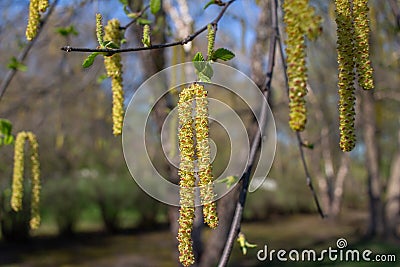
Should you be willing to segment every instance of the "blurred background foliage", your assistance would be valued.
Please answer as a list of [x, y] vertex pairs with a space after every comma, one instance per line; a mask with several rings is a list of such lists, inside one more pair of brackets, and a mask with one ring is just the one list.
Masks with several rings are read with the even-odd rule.
[[[96, 47], [94, 14], [100, 10], [105, 19], [120, 17], [123, 24], [129, 22], [118, 1], [61, 1], [24, 63], [28, 69], [17, 74], [0, 103], [0, 115], [13, 123], [13, 132], [28, 130], [37, 134], [40, 147], [40, 159], [43, 178], [41, 212], [43, 219], [41, 228], [35, 232], [29, 232], [29, 182], [26, 183], [24, 210], [17, 214], [10, 209], [9, 203], [13, 153], [11, 146], [1, 147], [0, 153], [1, 242], [26, 240], [31, 237], [56, 236], [70, 237], [81, 232], [99, 232], [120, 233], [130, 229], [138, 235], [113, 237], [113, 242], [130, 244], [132, 253], [152, 253], [163, 239], [169, 252], [161, 250], [160, 262], [141, 262], [135, 258], [127, 262], [135, 262], [134, 266], [172, 266], [171, 261], [161, 262], [171, 256], [173, 237], [163, 232], [141, 236], [142, 231], [163, 228], [170, 220], [167, 206], [147, 196], [132, 179], [124, 161], [120, 139], [113, 136], [111, 130], [111, 102], [110, 81], [101, 79], [104, 71], [101, 59], [97, 59], [91, 68], [83, 70], [81, 65], [85, 55], [77, 53], [68, 55], [59, 49], [66, 44], [82, 47]], [[297, 231], [315, 227], [324, 227], [315, 213], [315, 207], [303, 173], [295, 137], [288, 127], [287, 99], [281, 65], [278, 60], [276, 64], [271, 102], [277, 128], [278, 140], [275, 160], [265, 186], [248, 196], [244, 218], [246, 222], [267, 221], [265, 228], [254, 224], [245, 224], [250, 236], [262, 243], [286, 229], [299, 227]], [[335, 26], [333, 15], [333, 1], [310, 1], [324, 18], [322, 35], [317, 41], [308, 44], [308, 62], [311, 99], [308, 103], [309, 119], [304, 138], [315, 147], [306, 153], [316, 185], [321, 195], [331, 193], [323, 193], [323, 182], [334, 183], [334, 179], [326, 179], [326, 164], [322, 144], [325, 139], [330, 155], [332, 167], [336, 173], [340, 166], [343, 155], [338, 146], [337, 77]], [[395, 155], [398, 151], [400, 84], [400, 31], [387, 1], [371, 0], [372, 60], [375, 71], [376, 91], [377, 143], [379, 147], [379, 163], [383, 189], [387, 189]], [[263, 11], [261, 1], [238, 1], [229, 10], [219, 25], [216, 47], [226, 47], [235, 52], [237, 57], [230, 64], [254, 78], [253, 59], [257, 37], [258, 19]], [[363, 138], [362, 118], [357, 117], [358, 147], [350, 154], [348, 172], [343, 184], [343, 197], [337, 223], [343, 234], [360, 237], [367, 226], [368, 200], [367, 173], [365, 167], [365, 145]], [[7, 66], [26, 44], [24, 37], [29, 1], [2, 0], [0, 4], [0, 77], [4, 77], [8, 70]], [[147, 65], [139, 53], [123, 54], [126, 103], [145, 78]], [[189, 1], [189, 10], [194, 22], [193, 28], [197, 29], [215, 17], [219, 10], [215, 5], [203, 12], [204, 1]], [[140, 26], [134, 26], [126, 33], [127, 47], [139, 46], [141, 32]], [[166, 21], [165, 36], [173, 41], [177, 38], [177, 30], [169, 16]], [[198, 50], [206, 51], [206, 38], [202, 35], [195, 41], [187, 59]], [[25, 261], [37, 262], [31, 266], [44, 266], [43, 254], [38, 250], [37, 259], [21, 256]], [[241, 264], [231, 266], [255, 266], [254, 260], [248, 264], [237, 252], [233, 259]], [[173, 62], [173, 50], [163, 50], [167, 67]], [[9, 259], [5, 254], [0, 256], [0, 262], [15, 262], [18, 257], [11, 253]], [[276, 219], [287, 220], [287, 228], [277, 230]], [[78, 34], [66, 34], [58, 29], [72, 26]], [[264, 67], [268, 59], [262, 56], [259, 61]], [[261, 50], [265, 56], [268, 47], [264, 43]], [[60, 262], [71, 263], [70, 259], [60, 257]], [[339, 234], [328, 229], [326, 233], [332, 233], [331, 239]], [[96, 266], [111, 266], [105, 261]], [[89, 251], [83, 250], [83, 256], [91, 255]], [[287, 246], [292, 242], [282, 237]], [[293, 241], [296, 246], [305, 246], [297, 241]], [[155, 31], [163, 31], [156, 24]], [[325, 136], [320, 130], [325, 127]], [[120, 267], [129, 263], [120, 262]], [[218, 159], [224, 165], [226, 160]], [[131, 229], [141, 229], [138, 233]], [[298, 221], [305, 223], [297, 226]]]

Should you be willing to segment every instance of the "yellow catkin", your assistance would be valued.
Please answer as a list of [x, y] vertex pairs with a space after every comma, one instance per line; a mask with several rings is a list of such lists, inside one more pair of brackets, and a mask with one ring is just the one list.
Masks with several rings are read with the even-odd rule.
[[354, 125], [355, 117], [355, 107], [354, 80], [355, 76], [354, 71], [354, 50], [353, 42], [354, 34], [352, 22], [351, 6], [349, 0], [335, 0], [336, 10], [337, 36], [338, 69], [339, 71], [338, 79], [339, 101], [339, 110], [340, 148], [344, 151], [350, 151], [354, 148], [356, 140]]
[[13, 172], [12, 187], [11, 206], [13, 210], [17, 212], [22, 209], [23, 189], [24, 162], [24, 147], [26, 136], [26, 132], [19, 132], [15, 140], [14, 153], [14, 163]]
[[151, 34], [150, 25], [146, 24], [145, 26], [144, 24], [142, 38], [142, 44], [145, 46], [143, 47], [147, 47], [151, 46], [151, 39], [150, 32]]
[[[120, 54], [114, 54], [111, 56], [104, 56], [104, 64], [108, 75], [111, 79], [113, 100], [112, 112], [113, 126], [113, 135], [120, 135], [122, 131], [124, 112], [124, 95], [123, 88], [122, 67], [121, 58]], [[104, 41], [111, 41], [115, 44], [119, 46], [123, 37], [123, 35], [120, 29], [120, 24], [117, 19], [113, 19], [107, 22], [109, 23], [104, 27]]]
[[374, 85], [373, 80], [373, 70], [371, 64], [369, 53], [369, 35], [370, 31], [369, 20], [368, 12], [369, 12], [368, 4], [368, 0], [353, 0], [353, 16], [354, 34], [355, 36], [354, 41], [356, 65], [357, 71], [358, 83], [360, 87], [366, 90], [373, 89]]
[[47, 9], [49, 5], [49, 1], [47, 0], [40, 0], [39, 3], [39, 11], [41, 12], [45, 12]]
[[179, 139], [180, 161], [179, 169], [180, 185], [180, 215], [178, 220], [179, 226], [177, 239], [179, 243], [178, 248], [180, 254], [179, 259], [183, 266], [191, 266], [194, 262], [194, 256], [191, 235], [194, 218], [194, 188], [195, 184], [194, 165], [194, 130], [192, 114], [192, 105], [194, 97], [194, 91], [192, 86], [188, 88], [184, 88], [179, 95], [178, 107], [179, 127]]
[[304, 131], [307, 120], [306, 112], [307, 114], [305, 97], [307, 93], [307, 77], [305, 36], [311, 39], [315, 39], [321, 31], [320, 23], [322, 19], [314, 14], [314, 9], [309, 6], [308, 0], [285, 0], [283, 5], [284, 15], [284, 21], [286, 25], [285, 30], [287, 35], [286, 44], [287, 66], [287, 72], [289, 87], [289, 125], [293, 131]]
[[26, 30], [26, 36], [27, 40], [31, 41], [32, 40], [36, 37], [38, 29], [40, 22], [40, 15], [39, 10], [40, 0], [32, 0], [30, 1], [29, 10], [29, 15], [28, 22]]
[[207, 40], [208, 40], [207, 53], [208, 60], [211, 60], [212, 55], [214, 51], [215, 37], [215, 31], [214, 27], [210, 24], [208, 24], [207, 29], [208, 29]]
[[196, 98], [196, 106], [195, 110], [196, 114], [195, 120], [196, 146], [198, 169], [199, 182], [198, 185], [200, 188], [200, 195], [203, 206], [203, 210], [204, 220], [210, 228], [216, 228], [218, 225], [218, 219], [216, 209], [216, 204], [213, 200], [214, 195], [213, 188], [213, 181], [211, 159], [210, 155], [209, 134], [208, 111], [208, 105], [207, 92], [202, 85], [195, 84], [191, 86], [194, 90]]
[[13, 180], [12, 187], [11, 206], [13, 210], [18, 212], [22, 209], [23, 189], [24, 161], [24, 148], [25, 140], [29, 140], [31, 152], [30, 158], [31, 162], [31, 184], [32, 188], [31, 197], [31, 214], [30, 225], [31, 229], [37, 229], [40, 224], [40, 214], [39, 210], [40, 204], [40, 192], [41, 188], [40, 181], [40, 167], [38, 149], [38, 143], [36, 137], [33, 133], [29, 132], [19, 132], [16, 138], [15, 144], [14, 161]]

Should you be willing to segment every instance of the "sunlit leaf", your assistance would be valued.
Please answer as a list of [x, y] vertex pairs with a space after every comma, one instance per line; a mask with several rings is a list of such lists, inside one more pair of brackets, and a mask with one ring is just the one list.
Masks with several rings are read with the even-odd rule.
[[99, 52], [94, 52], [90, 54], [84, 61], [82, 65], [85, 69], [86, 68], [90, 67], [93, 63], [95, 58], [100, 54], [102, 53]]
[[144, 18], [138, 18], [137, 21], [138, 24], [141, 25], [151, 24], [152, 21]]
[[155, 14], [160, 10], [161, 6], [161, 0], [150, 0], [150, 10], [152, 14]]
[[222, 60], [227, 61], [235, 57], [235, 54], [231, 51], [227, 49], [223, 48], [219, 48], [213, 52], [211, 60], [216, 61], [217, 59], [221, 59]]
[[26, 71], [27, 71], [28, 67], [24, 64], [18, 61], [16, 57], [12, 57], [7, 65], [8, 68], [13, 70]]
[[10, 121], [5, 119], [0, 119], [0, 146], [5, 145], [12, 144], [14, 140], [14, 138], [12, 134], [11, 135], [12, 129], [12, 125]]

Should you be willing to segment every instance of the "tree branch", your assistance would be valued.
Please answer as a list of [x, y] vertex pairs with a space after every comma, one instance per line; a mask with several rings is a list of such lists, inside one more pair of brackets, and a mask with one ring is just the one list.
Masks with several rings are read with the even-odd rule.
[[137, 12], [137, 17], [135, 18], [127, 24], [125, 26], [121, 26], [120, 28], [121, 30], [125, 30], [135, 23], [145, 12], [150, 6], [148, 4], [147, 6], [138, 13]]
[[[17, 58], [18, 62], [23, 62], [27, 56], [29, 52], [38, 38], [44, 26], [48, 20], [59, 0], [55, 0], [51, 6], [50, 7], [48, 12], [41, 22], [41, 24], [38, 30], [35, 38], [29, 42], [27, 44]], [[15, 69], [10, 69], [7, 73], [5, 77], [0, 86], [0, 102], [2, 98], [10, 83], [17, 72], [19, 70]]]
[[[110, 54], [130, 52], [135, 52], [139, 51], [159, 49], [164, 48], [181, 45], [188, 43], [193, 40], [199, 35], [203, 32], [207, 30], [207, 24], [194, 33], [179, 41], [162, 44], [158, 44], [145, 47], [126, 48], [122, 49], [103, 49], [81, 48], [77, 48], [69, 46], [65, 46], [60, 49], [67, 52], [104, 52]], [[230, 0], [224, 4], [222, 9], [219, 14], [211, 23], [213, 25], [217, 25], [230, 5], [237, 0]]]
[[[227, 266], [232, 249], [237, 236], [240, 231], [244, 207], [247, 195], [250, 178], [257, 152], [259, 149], [261, 142], [262, 134], [267, 122], [267, 109], [268, 111], [267, 101], [263, 101], [261, 109], [260, 120], [260, 124], [253, 139], [250, 152], [249, 159], [244, 172], [241, 178], [241, 189], [230, 230], [224, 249], [219, 262], [218, 267], [223, 267]], [[272, 79], [275, 60], [276, 43], [279, 35], [277, 16], [277, 6], [278, 8], [277, 0], [272, 0], [271, 3], [272, 27], [274, 31], [271, 36], [268, 57], [269, 58], [268, 63], [266, 77], [264, 84], [261, 89], [265, 98], [268, 99], [271, 87], [271, 83]]]

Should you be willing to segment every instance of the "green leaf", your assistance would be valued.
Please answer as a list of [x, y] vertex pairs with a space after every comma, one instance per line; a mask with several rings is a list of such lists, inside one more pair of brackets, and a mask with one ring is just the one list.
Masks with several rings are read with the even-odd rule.
[[194, 57], [192, 61], [195, 62], [200, 61], [204, 61], [204, 58], [201, 52], [197, 52]]
[[70, 35], [75, 35], [76, 37], [79, 33], [78, 32], [73, 25], [71, 25], [67, 27], [60, 27], [56, 28], [56, 30], [55, 31], [61, 35], [66, 37]]
[[211, 79], [213, 75], [213, 70], [210, 63], [208, 62], [207, 61], [205, 67], [201, 73], [205, 75], [204, 76], [208, 78], [208, 79], [204, 80], [200, 80], [206, 82], [211, 82]]
[[216, 61], [217, 59], [221, 59], [222, 60], [227, 61], [235, 57], [235, 54], [229, 50], [224, 48], [219, 48], [213, 52], [211, 60]]
[[99, 52], [95, 52], [91, 53], [84, 61], [82, 65], [84, 67], [82, 68], [87, 68], [91, 66], [93, 63], [95, 58], [100, 54], [102, 53]]
[[119, 49], [119, 46], [111, 41], [105, 41], [103, 44], [105, 48], [110, 49]]
[[142, 18], [138, 18], [137, 20], [137, 24], [142, 25], [151, 24], [152, 21], [147, 19]]
[[204, 61], [204, 58], [200, 51], [194, 56], [193, 60], [194, 66], [196, 70], [196, 74], [197, 74], [200, 81], [205, 82], [211, 82], [211, 79], [213, 75], [213, 71], [211, 66], [209, 62]]
[[23, 72], [27, 71], [28, 67], [24, 64], [18, 61], [16, 57], [12, 57], [7, 65], [7, 66], [9, 69], [23, 71]]
[[12, 129], [12, 125], [10, 121], [5, 119], [0, 119], [0, 146], [5, 145], [13, 144], [14, 138], [11, 133]]
[[160, 10], [161, 6], [161, 0], [150, 0], [150, 10], [152, 14], [155, 14]]

